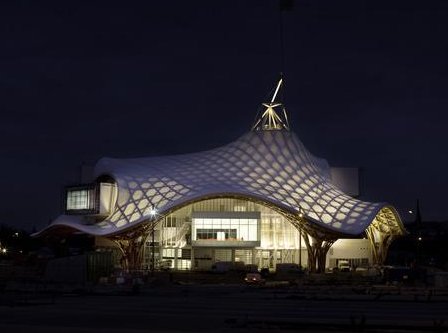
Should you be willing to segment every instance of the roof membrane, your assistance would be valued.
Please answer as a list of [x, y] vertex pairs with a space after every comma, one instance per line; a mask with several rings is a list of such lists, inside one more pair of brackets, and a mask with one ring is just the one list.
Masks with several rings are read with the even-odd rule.
[[99, 223], [88, 225], [82, 222], [82, 217], [60, 216], [52, 225], [64, 225], [95, 235], [109, 235], [118, 233], [153, 219], [154, 209], [159, 216], [188, 203], [216, 196], [234, 196], [251, 198], [274, 205], [292, 214], [303, 214], [308, 221], [328, 230], [350, 235], [358, 235], [365, 231], [381, 209], [390, 206], [384, 203], [372, 203], [355, 199], [344, 193], [331, 182], [328, 163], [312, 155], [293, 132], [285, 130], [275, 131], [251, 131], [230, 144], [212, 150], [190, 154], [156, 157], [125, 159], [101, 158], [95, 168], [95, 176], [110, 175], [116, 180], [118, 188], [117, 202], [110, 216]]

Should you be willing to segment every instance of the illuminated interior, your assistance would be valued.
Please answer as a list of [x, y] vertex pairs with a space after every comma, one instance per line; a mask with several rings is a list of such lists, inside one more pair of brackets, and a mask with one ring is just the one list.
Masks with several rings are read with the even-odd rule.
[[110, 214], [116, 203], [117, 197], [117, 187], [115, 183], [111, 181], [112, 182], [104, 183], [100, 182], [82, 185], [67, 187], [65, 191], [65, 213], [72, 215], [80, 214], [91, 215], [99, 215], [106, 216]]
[[[283, 216], [268, 207], [246, 200], [230, 198], [219, 198], [204, 200], [184, 207], [163, 218], [156, 228], [155, 235], [155, 241], [157, 245], [155, 248], [156, 266], [167, 265], [173, 269], [210, 269], [213, 264], [220, 261], [234, 261], [274, 269], [277, 263], [294, 263], [306, 266], [307, 258], [305, 244], [300, 238], [300, 231]], [[148, 240], [146, 250], [146, 264], [149, 268], [152, 255], [152, 244]]]

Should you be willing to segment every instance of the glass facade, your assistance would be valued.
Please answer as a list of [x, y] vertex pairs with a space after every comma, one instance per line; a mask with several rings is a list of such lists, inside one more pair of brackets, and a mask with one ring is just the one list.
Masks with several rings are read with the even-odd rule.
[[193, 218], [192, 238], [198, 245], [202, 240], [227, 241], [259, 241], [259, 236], [258, 232], [259, 220], [252, 218], [236, 218], [232, 217], [222, 218], [218, 217], [214, 218], [201, 217], [203, 218]]
[[[305, 266], [307, 259], [305, 244], [301, 239], [300, 231], [284, 217], [275, 211], [265, 206], [246, 200], [227, 198], [219, 198], [201, 201], [182, 208], [165, 217], [156, 227], [154, 248], [156, 260], [155, 266], [159, 268], [168, 268], [182, 270], [188, 269], [203, 270], [209, 270], [216, 262], [230, 262], [242, 265], [255, 265], [261, 268], [275, 269], [277, 263], [295, 263]], [[145, 252], [146, 265], [150, 267], [153, 247], [147, 246]]]

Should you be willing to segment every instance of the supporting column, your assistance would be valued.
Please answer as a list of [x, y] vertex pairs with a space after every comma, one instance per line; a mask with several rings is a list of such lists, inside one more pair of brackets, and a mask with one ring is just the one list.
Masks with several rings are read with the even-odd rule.
[[174, 270], [178, 270], [178, 253], [179, 249], [177, 246], [174, 250]]
[[373, 262], [374, 265], [384, 265], [387, 256], [388, 249], [394, 238], [393, 234], [384, 233], [377, 229], [372, 224], [366, 229], [366, 233], [370, 243], [371, 250]]
[[301, 270], [303, 268], [302, 261], [302, 229], [303, 228], [299, 227], [299, 265]]
[[324, 273], [325, 271], [326, 256], [328, 251], [335, 241], [337, 239], [324, 239], [313, 236], [303, 231], [302, 235], [304, 239], [307, 248], [308, 256], [308, 270], [312, 273]]
[[124, 270], [128, 272], [139, 270], [142, 268], [143, 256], [144, 251], [143, 251], [146, 238], [142, 235], [133, 238], [125, 239], [113, 239], [120, 249], [122, 253], [121, 265]]
[[388, 249], [394, 239], [406, 233], [397, 212], [391, 207], [383, 207], [377, 214], [374, 219], [365, 232], [370, 242], [373, 262], [374, 265], [383, 265], [386, 261]]
[[300, 212], [299, 214], [286, 216], [289, 220], [299, 231], [299, 264], [302, 265], [302, 238], [306, 246], [307, 252], [307, 269], [312, 273], [325, 273], [326, 256], [329, 249], [338, 238], [337, 233], [332, 233], [317, 229], [314, 225], [306, 220], [303, 213]]
[[135, 229], [126, 234], [110, 237], [109, 239], [115, 243], [122, 252], [122, 257], [120, 261], [122, 267], [126, 272], [131, 272], [142, 269], [145, 249], [145, 245], [148, 238], [155, 227], [155, 221], [153, 221], [151, 225], [147, 223], [138, 229]]

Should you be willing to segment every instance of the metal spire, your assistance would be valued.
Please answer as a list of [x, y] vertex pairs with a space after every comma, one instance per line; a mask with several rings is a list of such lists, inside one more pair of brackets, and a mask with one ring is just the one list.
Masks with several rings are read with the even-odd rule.
[[252, 128], [252, 131], [271, 130], [289, 130], [289, 124], [288, 119], [285, 108], [281, 102], [276, 101], [278, 95], [283, 83], [283, 78], [280, 78], [277, 84], [274, 92], [270, 102], [262, 103], [262, 106], [265, 108], [263, 112], [260, 112], [262, 116], [258, 116]]

